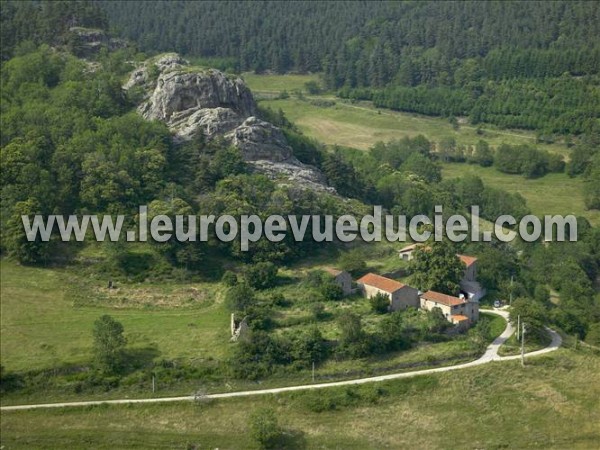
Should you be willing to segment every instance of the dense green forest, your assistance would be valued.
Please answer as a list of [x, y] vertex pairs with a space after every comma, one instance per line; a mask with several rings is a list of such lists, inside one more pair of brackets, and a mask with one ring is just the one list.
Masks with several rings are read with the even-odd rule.
[[278, 2], [100, 2], [119, 32], [137, 42], [144, 51], [175, 50], [184, 54], [208, 58], [234, 71], [323, 71], [326, 87], [340, 90], [343, 97], [373, 100], [377, 106], [432, 115], [469, 116], [473, 123], [486, 122], [501, 126], [537, 130], [542, 134], [579, 134], [598, 129], [600, 97], [598, 72], [600, 68], [599, 2]]

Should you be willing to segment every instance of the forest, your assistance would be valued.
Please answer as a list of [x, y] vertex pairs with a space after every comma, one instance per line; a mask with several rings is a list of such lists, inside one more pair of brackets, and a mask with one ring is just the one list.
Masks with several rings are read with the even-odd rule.
[[373, 100], [376, 106], [436, 116], [468, 116], [473, 123], [486, 122], [509, 128], [524, 128], [538, 131], [541, 135], [564, 134], [577, 135], [598, 130], [600, 97], [598, 72], [600, 68], [600, 37], [597, 24], [600, 20], [600, 7], [597, 2], [474, 2], [295, 2], [288, 4], [277, 2], [246, 3], [242, 2], [101, 2], [113, 25], [125, 36], [137, 42], [142, 50], [160, 51], [175, 50], [187, 55], [205, 58], [233, 71], [314, 72], [324, 72], [324, 85], [338, 91], [342, 97]]

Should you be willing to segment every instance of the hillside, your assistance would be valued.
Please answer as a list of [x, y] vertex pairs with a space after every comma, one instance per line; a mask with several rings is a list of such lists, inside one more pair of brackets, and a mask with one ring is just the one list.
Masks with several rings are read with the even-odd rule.
[[581, 1], [216, 2], [11, 0], [0, 2], [1, 47], [0, 52], [0, 364], [1, 448], [361, 449], [402, 448], [595, 448], [600, 441], [599, 376], [600, 362], [600, 3]]
[[[596, 424], [600, 419], [596, 398], [600, 395], [597, 383], [590, 383], [600, 369], [599, 358], [586, 351], [561, 350], [549, 356], [530, 360], [524, 370], [517, 363], [500, 363], [453, 373], [435, 375], [352, 388], [244, 399], [221, 400], [195, 404], [182, 403], [150, 406], [137, 405], [79, 408], [62, 411], [45, 410], [2, 413], [2, 441], [13, 448], [50, 447], [76, 447], [93, 442], [95, 448], [107, 449], [119, 446], [130, 448], [166, 447], [255, 448], [248, 419], [252, 412], [265, 408], [274, 409], [285, 432], [285, 448], [326, 448], [375, 449], [414, 446], [433, 449], [450, 447], [581, 449], [593, 448], [600, 438]], [[372, 432], [387, 423], [386, 432]]]

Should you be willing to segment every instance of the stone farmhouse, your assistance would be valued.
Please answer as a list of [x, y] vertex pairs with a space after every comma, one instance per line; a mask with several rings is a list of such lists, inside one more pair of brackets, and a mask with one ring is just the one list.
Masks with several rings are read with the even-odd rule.
[[[456, 254], [465, 266], [465, 271], [460, 283], [460, 293], [457, 297], [433, 291], [421, 292], [414, 288], [398, 281], [373, 273], [369, 273], [356, 281], [365, 296], [369, 298], [381, 293], [387, 296], [390, 302], [389, 311], [395, 311], [412, 307], [424, 309], [430, 311], [437, 307], [441, 310], [447, 320], [461, 329], [466, 329], [479, 320], [479, 301], [485, 294], [485, 290], [477, 281], [477, 258], [472, 256]], [[403, 248], [399, 252], [400, 258], [406, 261], [412, 260], [414, 251], [422, 244], [414, 244]], [[334, 276], [338, 271], [334, 271], [329, 272]]]
[[410, 261], [413, 259], [414, 255], [414, 251], [421, 245], [423, 244], [412, 244], [400, 249], [399, 254], [400, 259], [404, 260], [405, 261]]
[[420, 295], [420, 307], [430, 311], [434, 308], [440, 308], [447, 320], [461, 328], [467, 328], [473, 323], [477, 321], [479, 317], [479, 302], [468, 299], [448, 295], [433, 291], [428, 291]]
[[485, 295], [486, 291], [476, 280], [477, 274], [477, 258], [461, 254], [457, 255], [466, 267], [464, 275], [459, 284], [460, 284], [461, 293], [470, 300], [474, 301], [478, 301]]
[[[465, 297], [474, 301], [478, 301], [485, 295], [486, 291], [476, 280], [477, 274], [477, 258], [472, 256], [457, 254], [456, 256], [462, 261], [465, 266], [465, 272], [462, 279], [459, 281], [461, 292]], [[399, 252], [400, 259], [407, 261], [411, 261], [414, 257], [414, 251], [424, 244], [416, 243], [402, 248]]]
[[412, 307], [419, 308], [419, 301], [418, 290], [400, 282], [372, 273], [368, 273], [357, 281], [364, 294], [369, 298], [381, 293], [387, 296], [390, 301], [389, 310], [395, 311]]
[[342, 289], [344, 295], [349, 295], [352, 291], [352, 278], [349, 272], [332, 268], [324, 268], [325, 272], [326, 272], [333, 277], [335, 283], [339, 285]]

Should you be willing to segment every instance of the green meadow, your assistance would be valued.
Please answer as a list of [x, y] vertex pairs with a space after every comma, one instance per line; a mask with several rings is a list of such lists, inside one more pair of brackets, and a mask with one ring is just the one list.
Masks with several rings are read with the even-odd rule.
[[485, 184], [493, 187], [500, 188], [512, 193], [520, 193], [525, 199], [532, 212], [537, 215], [566, 214], [572, 214], [585, 217], [594, 225], [600, 225], [600, 212], [595, 210], [585, 210], [582, 193], [584, 180], [580, 177], [572, 178], [563, 173], [551, 173], [539, 178], [531, 179], [525, 178], [521, 175], [504, 174], [492, 167], [484, 168], [477, 165], [458, 163], [448, 163], [442, 165], [442, 173], [444, 178], [452, 178], [470, 174], [479, 176]]
[[[453, 138], [461, 145], [475, 145], [481, 139], [486, 139], [493, 147], [503, 143], [514, 144], [535, 144], [535, 134], [522, 130], [504, 130], [488, 124], [482, 124], [478, 127], [464, 124], [455, 129], [451, 123], [445, 119], [376, 108], [369, 102], [352, 102], [334, 97], [330, 92], [317, 96], [306, 95], [302, 100], [293, 95], [286, 99], [262, 99], [261, 105], [277, 110], [281, 108], [289, 119], [293, 122], [306, 134], [326, 144], [352, 147], [365, 150], [371, 147], [375, 142], [414, 136], [422, 134], [431, 140], [438, 142], [443, 139]], [[319, 74], [298, 75], [261, 75], [246, 73], [243, 78], [258, 98], [266, 94], [277, 94], [283, 91], [291, 92], [305, 89], [304, 84], [310, 81], [319, 81]], [[541, 148], [568, 156], [569, 151], [563, 144], [537, 144]], [[323, 100], [336, 103], [331, 106], [324, 106]]]
[[[228, 317], [220, 301], [207, 302], [204, 307], [201, 300], [194, 306], [154, 308], [116, 306], [112, 303], [105, 306], [74, 306], [71, 298], [67, 295], [71, 286], [81, 287], [81, 280], [73, 273], [67, 270], [23, 267], [2, 259], [0, 263], [1, 272], [2, 310], [1, 335], [1, 360], [4, 367], [12, 371], [46, 369], [58, 366], [89, 363], [92, 347], [92, 336], [93, 322], [103, 314], [109, 314], [121, 322], [127, 331], [128, 345], [133, 349], [150, 349], [157, 355], [167, 358], [199, 358], [218, 357], [223, 354], [228, 332]], [[163, 285], [144, 287], [129, 284], [118, 287], [130, 299], [148, 295], [151, 290], [157, 298], [170, 298], [177, 285]], [[205, 284], [195, 289], [208, 289]], [[196, 287], [192, 283], [186, 287], [192, 289]]]
[[250, 434], [248, 418], [255, 411], [265, 408], [273, 409], [284, 432], [280, 448], [302, 449], [467, 448], [508, 448], [587, 449], [596, 448], [600, 438], [600, 411], [597, 400], [600, 395], [600, 384], [594, 382], [600, 369], [600, 358], [584, 349], [574, 350], [562, 349], [549, 355], [528, 360], [524, 369], [518, 361], [495, 363], [458, 371], [353, 387], [194, 403], [112, 406], [7, 412], [1, 412], [1, 443], [6, 449], [57, 448], [191, 448], [252, 449], [257, 447]]

